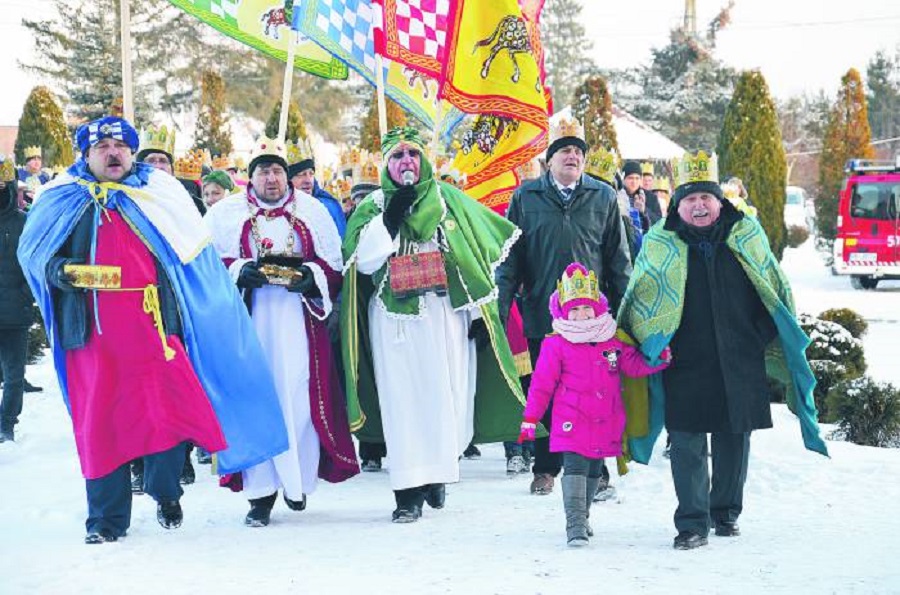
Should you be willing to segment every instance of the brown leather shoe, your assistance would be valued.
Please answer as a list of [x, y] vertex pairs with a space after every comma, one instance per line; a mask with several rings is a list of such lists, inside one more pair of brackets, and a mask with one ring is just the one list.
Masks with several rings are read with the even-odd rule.
[[552, 492], [554, 485], [554, 478], [551, 474], [543, 473], [536, 473], [530, 487], [530, 493], [537, 495], [547, 495]]

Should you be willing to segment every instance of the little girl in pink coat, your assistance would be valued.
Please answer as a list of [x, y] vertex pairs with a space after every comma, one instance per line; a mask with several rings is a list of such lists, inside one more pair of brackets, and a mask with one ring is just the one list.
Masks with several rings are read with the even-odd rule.
[[607, 299], [600, 293], [595, 273], [578, 262], [568, 266], [550, 300], [554, 333], [544, 339], [531, 382], [519, 440], [533, 440], [536, 425], [552, 402], [552, 424], [550, 428], [550, 451], [563, 453], [564, 476], [561, 480], [566, 517], [567, 542], [571, 546], [587, 545], [591, 531], [587, 520], [591, 501], [600, 481], [603, 459], [622, 455], [622, 438], [626, 422], [625, 411], [621, 396], [621, 373], [636, 378], [657, 372], [668, 366], [669, 350], [662, 353], [663, 364], [654, 367], [647, 364], [638, 350], [615, 337], [617, 323], [609, 312]]

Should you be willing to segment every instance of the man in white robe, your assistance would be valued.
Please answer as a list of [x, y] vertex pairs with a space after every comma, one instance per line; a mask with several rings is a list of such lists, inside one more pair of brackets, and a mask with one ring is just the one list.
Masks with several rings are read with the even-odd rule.
[[[292, 510], [305, 510], [307, 496], [315, 491], [318, 477], [334, 482], [345, 480], [359, 471], [349, 432], [343, 398], [333, 373], [333, 361], [325, 322], [340, 287], [342, 263], [338, 231], [326, 208], [317, 200], [289, 186], [282, 144], [263, 137], [249, 166], [251, 181], [245, 192], [234, 194], [215, 204], [205, 217], [215, 245], [248, 304], [254, 324], [275, 379], [289, 439], [288, 451], [242, 472], [241, 485], [252, 506], [244, 522], [253, 527], [267, 526], [279, 489], [283, 490], [284, 503]], [[283, 276], [275, 276], [271, 267], [273, 257]]]

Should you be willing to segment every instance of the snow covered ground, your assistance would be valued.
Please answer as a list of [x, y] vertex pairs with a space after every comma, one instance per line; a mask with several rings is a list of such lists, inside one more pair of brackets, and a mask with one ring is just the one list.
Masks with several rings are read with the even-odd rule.
[[[781, 405], [774, 408], [775, 429], [754, 433], [741, 538], [710, 537], [710, 546], [689, 552], [672, 550], [674, 497], [667, 461], [657, 455], [648, 467], [635, 466], [627, 477], [614, 479], [621, 500], [595, 505], [592, 521], [596, 534], [590, 547], [579, 550], [566, 549], [560, 490], [547, 498], [528, 495], [528, 475], [507, 480], [500, 446], [484, 446], [482, 459], [462, 462], [463, 482], [449, 487], [446, 510], [427, 510], [420, 523], [395, 526], [389, 520], [393, 504], [387, 473], [364, 474], [338, 486], [322, 484], [304, 513], [289, 512], [279, 501], [270, 528], [249, 530], [242, 525], [247, 503], [240, 497], [217, 487], [214, 478], [201, 473], [182, 499], [186, 519], [181, 530], [165, 531], [156, 523], [154, 503], [146, 496], [136, 497], [130, 534], [117, 544], [83, 546], [85, 498], [69, 422], [49, 364], [28, 368], [29, 380], [46, 388], [42, 395], [27, 395], [16, 444], [0, 444], [0, 594], [124, 593], [136, 594], [225, 593], [567, 593], [632, 592], [653, 593], [900, 593], [900, 565], [896, 563], [900, 516], [900, 452], [829, 441], [831, 460], [803, 450], [797, 420]], [[900, 283], [886, 283], [873, 292], [852, 290], [847, 279], [831, 277], [809, 245], [788, 253], [784, 265], [793, 282], [799, 310], [816, 314], [829, 306], [848, 306], [864, 314], [873, 324], [864, 343], [873, 375], [900, 384], [900, 366], [894, 364], [900, 317]]]

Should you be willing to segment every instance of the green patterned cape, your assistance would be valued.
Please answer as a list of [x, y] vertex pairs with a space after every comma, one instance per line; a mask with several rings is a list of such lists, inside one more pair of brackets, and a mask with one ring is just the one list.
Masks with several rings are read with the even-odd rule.
[[[799, 418], [803, 440], [806, 448], [827, 456], [827, 448], [819, 433], [816, 410], [812, 393], [816, 382], [804, 353], [810, 341], [796, 321], [792, 293], [786, 278], [770, 248], [764, 230], [754, 218], [745, 217], [736, 222], [727, 240], [727, 245], [739, 261], [776, 325], [779, 336], [767, 347], [766, 366], [768, 375], [786, 386], [788, 407]], [[650, 230], [644, 240], [618, 314], [618, 325], [637, 340], [643, 353], [655, 362], [680, 325], [687, 277], [688, 246], [675, 232], [664, 229], [665, 218]], [[654, 444], [664, 424], [664, 392], [661, 372], [649, 378], [649, 410], [648, 433], [643, 436], [629, 436], [630, 455], [638, 462], [647, 463]]]

